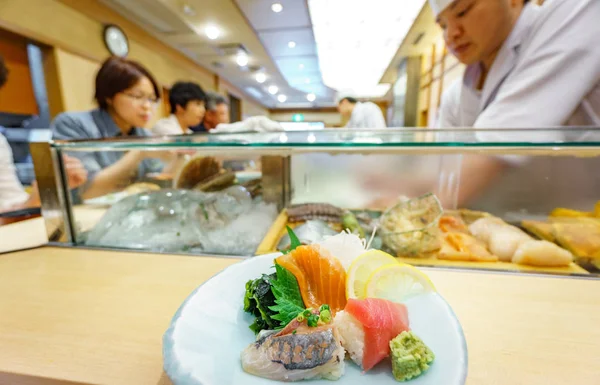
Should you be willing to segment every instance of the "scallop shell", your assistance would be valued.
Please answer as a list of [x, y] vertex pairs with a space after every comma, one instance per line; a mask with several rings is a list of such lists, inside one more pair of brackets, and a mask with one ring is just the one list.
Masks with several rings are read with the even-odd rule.
[[201, 182], [207, 180], [207, 179], [219, 174], [221, 166], [215, 158], [211, 157], [196, 156], [188, 161], [180, 170], [173, 182], [173, 187], [179, 189], [192, 189]]

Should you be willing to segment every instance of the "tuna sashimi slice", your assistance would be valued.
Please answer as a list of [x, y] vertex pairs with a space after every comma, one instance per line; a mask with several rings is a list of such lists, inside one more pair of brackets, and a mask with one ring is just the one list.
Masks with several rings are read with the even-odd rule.
[[389, 342], [398, 335], [404, 331], [409, 331], [409, 324], [408, 313], [405, 305], [392, 302], [384, 299], [369, 298], [363, 300], [349, 299], [346, 306], [345, 311], [354, 317], [363, 326], [365, 337], [362, 367], [365, 372], [369, 370], [390, 354]]

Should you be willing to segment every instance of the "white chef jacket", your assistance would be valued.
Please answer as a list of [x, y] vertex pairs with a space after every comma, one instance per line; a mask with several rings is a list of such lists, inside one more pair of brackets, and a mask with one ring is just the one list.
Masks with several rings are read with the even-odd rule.
[[[153, 135], [180, 135], [184, 134], [184, 132], [177, 118], [173, 113], [169, 117], [163, 118], [157, 121], [152, 129]], [[185, 134], [192, 134], [194, 132], [188, 128], [185, 130]]]
[[354, 108], [350, 119], [345, 127], [353, 129], [386, 129], [386, 123], [380, 108], [375, 104], [371, 102], [357, 102]]
[[28, 195], [23, 188], [17, 177], [16, 170], [13, 161], [12, 151], [4, 136], [0, 133], [0, 211], [15, 205], [23, 203], [28, 199]]
[[[474, 127], [474, 140], [485, 142], [533, 142], [583, 139], [581, 132], [531, 131], [508, 132], [500, 128], [545, 128], [567, 126], [600, 126], [600, 4], [600, 0], [547, 0], [542, 7], [529, 2], [523, 10], [513, 30], [501, 48], [489, 72], [482, 91], [475, 88], [480, 75], [480, 65], [468, 66], [462, 79], [454, 84], [443, 96], [438, 124], [439, 128]], [[597, 191], [600, 191], [599, 162], [594, 158], [556, 157], [526, 157], [503, 156], [502, 160], [520, 167], [512, 167], [500, 176], [474, 201], [469, 204], [469, 208], [486, 210], [507, 218], [531, 215], [545, 215], [555, 207], [567, 207], [589, 211], [597, 199]], [[444, 159], [441, 163], [450, 173], [454, 171], [460, 159]], [[583, 135], [596, 137], [599, 133], [589, 130]], [[498, 128], [499, 130], [481, 130], [487, 128]]]
[[[600, 44], [598, 40], [600, 33], [600, 0], [547, 0], [542, 7], [532, 3], [527, 3], [513, 30], [501, 48], [489, 72], [482, 91], [477, 91], [476, 87], [481, 71], [479, 64], [468, 66], [462, 80], [456, 83], [443, 95], [438, 127], [511, 128], [544, 128], [564, 126], [600, 126]], [[530, 138], [522, 132], [511, 134], [496, 131], [476, 133], [477, 139], [481, 141], [533, 141], [566, 139], [559, 133], [544, 133], [541, 138], [539, 133], [530, 133]]]

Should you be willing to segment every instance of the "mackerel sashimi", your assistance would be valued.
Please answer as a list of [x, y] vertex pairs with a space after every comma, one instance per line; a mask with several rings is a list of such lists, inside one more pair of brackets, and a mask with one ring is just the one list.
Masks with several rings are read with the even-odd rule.
[[335, 318], [335, 324], [342, 336], [342, 344], [356, 364], [362, 367], [365, 372], [372, 368], [390, 354], [390, 341], [403, 332], [409, 330], [409, 322], [407, 308], [402, 304], [395, 303], [384, 299], [368, 298], [363, 300], [349, 299], [344, 311], [338, 313]]

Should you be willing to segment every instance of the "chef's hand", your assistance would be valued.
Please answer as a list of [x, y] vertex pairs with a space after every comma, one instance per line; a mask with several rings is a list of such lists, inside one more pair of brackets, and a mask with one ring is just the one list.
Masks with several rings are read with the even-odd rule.
[[76, 158], [63, 155], [63, 160], [65, 168], [67, 175], [68, 185], [70, 189], [75, 189], [79, 187], [84, 184], [87, 180], [88, 173], [80, 160]]

